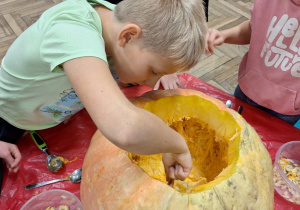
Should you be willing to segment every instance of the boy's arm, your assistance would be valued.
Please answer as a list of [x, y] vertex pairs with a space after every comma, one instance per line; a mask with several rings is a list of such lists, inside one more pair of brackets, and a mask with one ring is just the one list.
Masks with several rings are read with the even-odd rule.
[[213, 29], [209, 30], [209, 32], [207, 35], [206, 39], [207, 43], [206, 50], [207, 53], [213, 53], [214, 51], [214, 46], [218, 46], [223, 44], [224, 43], [242, 45], [248, 44], [250, 43], [251, 33], [250, 21], [248, 20], [243, 22], [237, 26], [234, 27], [226, 30], [220, 31]]
[[[63, 64], [64, 69], [75, 91], [81, 100], [97, 127], [102, 132], [104, 136], [117, 146], [127, 151], [137, 154], [142, 154], [144, 155], [162, 153], [172, 153], [172, 160], [179, 163], [183, 167], [184, 175], [182, 171], [176, 174], [174, 178], [184, 180], [189, 173], [192, 167], [192, 163], [189, 151], [184, 139], [181, 135], [170, 128], [160, 119], [152, 113], [134, 106], [124, 95], [120, 90], [112, 76], [107, 64], [101, 59], [93, 57], [83, 57], [68, 61]], [[165, 162], [165, 167], [170, 169], [171, 160]]]

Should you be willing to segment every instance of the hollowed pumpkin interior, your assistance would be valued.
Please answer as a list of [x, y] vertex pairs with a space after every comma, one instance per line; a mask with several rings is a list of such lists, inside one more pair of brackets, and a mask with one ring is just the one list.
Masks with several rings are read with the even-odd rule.
[[[215, 102], [196, 96], [172, 96], [153, 101], [147, 102], [143, 108], [151, 112], [161, 118], [165, 123], [178, 132], [184, 137], [190, 150], [193, 162], [193, 170], [185, 181], [175, 181], [174, 188], [180, 192], [186, 193], [202, 191], [213, 186], [233, 173], [239, 154], [238, 145], [239, 147], [241, 128], [233, 115], [228, 112], [223, 110], [224, 106], [219, 107], [221, 102], [213, 103]], [[162, 182], [167, 183], [162, 161], [162, 154], [145, 156], [128, 153], [129, 158], [136, 164], [146, 172], [149, 176]]]

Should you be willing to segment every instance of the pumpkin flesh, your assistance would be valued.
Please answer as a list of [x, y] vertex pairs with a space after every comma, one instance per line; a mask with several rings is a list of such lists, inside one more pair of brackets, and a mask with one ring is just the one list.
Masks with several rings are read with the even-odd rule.
[[[211, 181], [221, 179], [223, 169], [227, 168], [227, 173], [229, 173], [229, 169], [233, 162], [237, 160], [238, 154], [238, 150], [233, 147], [229, 147], [230, 142], [239, 141], [237, 132], [239, 132], [238, 125], [232, 115], [224, 111], [219, 113], [214, 110], [218, 107], [212, 103], [205, 103], [202, 98], [198, 97], [178, 96], [163, 98], [156, 101], [147, 102], [143, 108], [149, 111], [163, 119], [165, 123], [178, 132], [185, 138], [192, 156], [193, 164], [193, 168], [191, 173], [185, 181], [175, 181], [174, 188], [180, 192], [186, 193], [199, 191], [208, 186], [199, 186], [207, 183], [212, 184]], [[157, 155], [143, 156], [129, 153], [129, 157], [133, 162], [141, 167], [148, 175], [167, 184], [162, 159], [162, 154]], [[222, 126], [223, 129], [217, 128], [219, 125], [215, 123], [215, 118], [224, 120], [229, 123], [226, 127]], [[206, 112], [212, 112], [217, 115], [207, 115]], [[218, 130], [219, 134], [211, 127], [216, 127]], [[206, 115], [209, 119], [201, 119]], [[211, 121], [210, 127], [206, 121]]]

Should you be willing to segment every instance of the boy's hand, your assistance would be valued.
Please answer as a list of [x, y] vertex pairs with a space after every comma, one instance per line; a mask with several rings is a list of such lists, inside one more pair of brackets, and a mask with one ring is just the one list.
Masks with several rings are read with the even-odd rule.
[[9, 169], [9, 171], [17, 172], [19, 167], [21, 158], [21, 154], [17, 146], [13, 144], [8, 143], [1, 141], [0, 142], [0, 158], [2, 158], [5, 160], [7, 168]]
[[206, 49], [205, 47], [206, 54], [214, 53], [214, 46], [218, 46], [223, 44], [225, 40], [225, 39], [221, 32], [217, 30], [213, 29], [209, 29], [209, 31], [206, 36]]
[[160, 84], [162, 84], [162, 85], [165, 90], [168, 89], [174, 89], [178, 88], [178, 84], [180, 87], [180, 88], [184, 88], [184, 87], [180, 81], [179, 80], [176, 73], [172, 73], [174, 74], [165, 75], [160, 78], [157, 82], [153, 89], [154, 90], [160, 89], [159, 88]]
[[177, 154], [171, 153], [164, 153], [163, 156], [162, 160], [165, 168], [166, 178], [168, 182], [171, 187], [173, 184], [173, 180], [177, 180], [178, 179], [182, 181], [184, 181], [190, 173], [192, 169], [192, 165], [193, 166], [191, 157], [190, 152], [186, 153]]

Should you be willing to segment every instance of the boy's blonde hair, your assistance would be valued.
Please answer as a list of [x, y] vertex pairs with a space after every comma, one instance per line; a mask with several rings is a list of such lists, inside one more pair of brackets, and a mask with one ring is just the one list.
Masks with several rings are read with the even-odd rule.
[[124, 0], [115, 7], [114, 14], [116, 19], [122, 23], [129, 22], [135, 23], [141, 28], [142, 32], [141, 36], [142, 48], [151, 50], [153, 52], [165, 58], [172, 59], [175, 65], [182, 71], [188, 70], [197, 64], [205, 50], [205, 40], [207, 29], [206, 19], [202, 0]]

